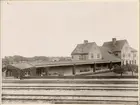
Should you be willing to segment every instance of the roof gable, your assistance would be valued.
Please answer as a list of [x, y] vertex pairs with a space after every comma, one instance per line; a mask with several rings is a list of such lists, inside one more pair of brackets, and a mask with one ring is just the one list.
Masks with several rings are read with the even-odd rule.
[[108, 48], [112, 51], [121, 51], [125, 43], [128, 43], [127, 40], [117, 40], [114, 46], [112, 42], [113, 41], [105, 42], [104, 41], [103, 47], [107, 47]]
[[89, 53], [89, 52], [93, 45], [97, 45], [96, 44], [95, 42], [91, 42], [91, 43], [82, 44], [78, 44], [71, 54], [73, 55], [76, 54], [85, 54]]

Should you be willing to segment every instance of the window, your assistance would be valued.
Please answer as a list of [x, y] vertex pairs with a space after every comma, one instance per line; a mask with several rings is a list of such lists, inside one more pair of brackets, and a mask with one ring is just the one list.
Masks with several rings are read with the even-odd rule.
[[38, 68], [37, 70], [36, 68], [36, 73], [38, 76], [42, 76], [42, 74], [45, 74], [45, 70], [42, 68]]
[[130, 57], [131, 56], [129, 52], [128, 57]]
[[25, 76], [29, 76], [30, 75], [30, 71], [25, 71]]
[[79, 60], [83, 60], [83, 56], [81, 55], [79, 55]]
[[86, 55], [83, 55], [83, 60], [86, 60], [87, 59]]
[[135, 59], [135, 63], [136, 65], [136, 61]]
[[125, 61], [123, 61], [123, 66], [125, 63]]
[[136, 54], [134, 54], [134, 57], [136, 57]]
[[126, 59], [126, 64], [128, 64], [128, 61]]
[[130, 59], [130, 64], [132, 64], [132, 61]]
[[134, 61], [132, 59], [132, 64], [134, 64]]
[[100, 58], [100, 54], [97, 54], [97, 58]]
[[94, 58], [94, 54], [92, 52], [91, 54], [91, 58]]
[[84, 69], [80, 70], [80, 72], [87, 72], [91, 70], [88, 69]]
[[123, 57], [125, 57], [125, 54], [123, 54]]
[[115, 55], [116, 56], [118, 56], [117, 52]]
[[73, 60], [73, 55], [72, 58]]

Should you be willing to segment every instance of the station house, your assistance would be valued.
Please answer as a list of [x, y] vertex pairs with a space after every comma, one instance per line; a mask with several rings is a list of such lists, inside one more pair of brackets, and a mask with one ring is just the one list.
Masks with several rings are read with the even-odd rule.
[[[120, 41], [116, 41], [116, 39], [112, 39], [112, 43], [115, 49], [116, 47], [117, 49], [117, 51], [109, 47], [112, 45], [109, 45], [111, 42], [104, 43], [103, 46], [99, 46], [94, 42], [88, 42], [86, 39], [83, 44], [78, 44], [75, 49], [71, 52], [72, 60], [70, 61], [62, 61], [44, 62], [23, 62], [14, 64], [10, 64], [4, 67], [3, 68], [2, 73], [3, 77], [12, 77], [16, 78], [32, 76], [72, 76], [84, 74], [89, 73], [97, 72], [101, 70], [109, 70], [111, 65], [115, 65], [116, 64], [120, 65], [129, 62], [124, 62], [124, 58], [123, 60], [120, 55], [122, 53], [122, 55], [124, 54], [124, 50], [120, 50], [118, 51], [118, 48], [124, 49], [123, 48], [123, 46], [127, 47], [128, 49], [128, 44], [124, 42], [123, 40], [124, 44], [122, 44], [122, 40]], [[130, 53], [132, 52], [132, 54], [130, 55], [136, 54], [136, 50], [135, 50], [131, 48]], [[127, 61], [131, 61], [136, 60], [131, 58], [132, 59]], [[117, 44], [120, 42], [121, 42], [121, 44]], [[115, 42], [116, 44], [116, 45], [114, 44]], [[120, 45], [119, 46], [119, 47], [116, 46]], [[120, 51], [121, 51], [121, 53], [119, 52]]]

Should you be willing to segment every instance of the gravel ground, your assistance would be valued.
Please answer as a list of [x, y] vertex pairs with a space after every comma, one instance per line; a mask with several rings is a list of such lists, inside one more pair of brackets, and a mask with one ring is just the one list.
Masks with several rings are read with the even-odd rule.
[[117, 91], [113, 90], [115, 91], [100, 90], [33, 90], [29, 89], [23, 90], [7, 90], [3, 89], [2, 94], [35, 94], [33, 95], [37, 94], [52, 95], [61, 95], [59, 94], [64, 95], [103, 95], [118, 96], [127, 96], [125, 95], [130, 96], [136, 96], [138, 95], [137, 91]]
[[41, 83], [37, 84], [39, 83], [31, 84], [26, 84], [28, 83], [23, 84], [11, 83], [2, 83], [2, 86], [123, 86], [132, 87], [130, 86], [138, 87], [138, 84], [69, 84], [65, 83], [61, 84], [57, 84], [53, 83], [49, 84], [39, 84]]
[[[45, 78], [47, 79], [21, 79], [23, 80], [15, 79], [3, 79], [4, 81], [8, 80], [6, 81], [53, 81], [51, 80], [59, 81], [117, 81], [115, 80], [120, 81], [138, 81], [138, 79], [134, 79], [132, 78], [128, 79], [122, 78], [117, 78], [103, 79], [79, 79], [77, 78], [73, 79], [63, 78], [55, 79], [57, 78], [51, 79]], [[111, 71], [111, 73], [112, 73], [112, 72]]]
[[62, 99], [66, 100], [66, 99], [81, 100], [113, 100], [128, 101], [138, 101], [138, 98], [132, 97], [83, 97], [69, 96], [3, 96], [3, 98], [11, 98], [16, 99], [14, 98], [21, 99], [35, 99], [33, 100], [38, 99], [56, 99], [54, 100]]
[[[120, 76], [120, 74], [117, 74], [113, 72], [106, 72], [108, 73], [103, 73], [95, 74], [87, 75], [90, 76]], [[126, 72], [128, 73], [123, 73], [122, 76], [132, 76], [132, 72]], [[135, 73], [134, 71], [133, 76], [138, 76], [138, 73]]]

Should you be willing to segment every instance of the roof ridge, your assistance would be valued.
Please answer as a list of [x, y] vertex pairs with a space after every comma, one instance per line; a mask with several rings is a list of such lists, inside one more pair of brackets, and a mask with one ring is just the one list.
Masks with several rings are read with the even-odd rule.
[[[121, 40], [115, 40], [118, 41], [128, 41], [125, 39]], [[107, 42], [103, 42], [106, 43], [111, 42], [113, 41], [105, 41]]]
[[[96, 42], [89, 42], [85, 44], [91, 44]], [[82, 45], [86, 43], [80, 43], [76, 45]]]

